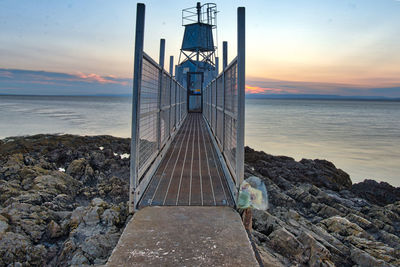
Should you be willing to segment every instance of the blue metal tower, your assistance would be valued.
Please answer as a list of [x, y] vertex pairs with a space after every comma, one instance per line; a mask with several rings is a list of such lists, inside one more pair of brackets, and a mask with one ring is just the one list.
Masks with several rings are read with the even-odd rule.
[[185, 28], [178, 65], [175, 70], [176, 78], [182, 85], [188, 89], [188, 112], [202, 112], [202, 93], [203, 85], [208, 83], [217, 76], [215, 61], [216, 48], [213, 36], [216, 31], [216, 17], [217, 11], [216, 4], [212, 3], [208, 3], [201, 5], [199, 1], [195, 7], [187, 8], [182, 10], [182, 24]]

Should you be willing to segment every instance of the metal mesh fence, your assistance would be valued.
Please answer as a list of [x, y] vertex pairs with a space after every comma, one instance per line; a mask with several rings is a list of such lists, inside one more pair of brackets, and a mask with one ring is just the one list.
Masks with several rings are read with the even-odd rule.
[[[186, 99], [184, 97], [186, 90], [153, 60], [147, 54], [143, 53], [143, 60], [141, 81], [141, 85], [139, 95], [139, 118], [138, 140], [136, 140], [138, 148], [137, 170], [140, 178], [150, 165], [168, 140], [173, 132], [177, 130], [175, 126], [180, 125], [187, 113], [185, 108], [186, 104]], [[179, 112], [176, 111], [179, 106]]]
[[205, 112], [204, 116], [216, 138], [217, 142], [221, 149], [228, 166], [235, 180], [236, 180], [236, 158], [237, 136], [238, 108], [237, 71], [237, 58], [235, 58], [223, 72], [214, 80], [207, 85], [204, 90], [203, 108]]

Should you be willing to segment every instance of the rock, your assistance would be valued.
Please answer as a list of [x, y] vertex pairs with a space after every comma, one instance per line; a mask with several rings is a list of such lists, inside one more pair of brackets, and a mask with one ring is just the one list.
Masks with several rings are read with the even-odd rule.
[[72, 212], [70, 220], [70, 227], [73, 229], [77, 227], [83, 220], [84, 214], [85, 216], [86, 208], [84, 207], [78, 207]]
[[108, 205], [103, 199], [99, 198], [94, 198], [93, 200], [92, 198], [91, 205], [95, 207], [97, 206], [98, 207], [107, 208], [108, 206]]
[[10, 263], [18, 262], [22, 263], [27, 262], [34, 266], [41, 266], [45, 265], [45, 260], [44, 262], [46, 251], [43, 245], [38, 245], [34, 246], [29, 240], [29, 239], [20, 234], [18, 234], [11, 232], [6, 232], [0, 239], [0, 266], [6, 266]]
[[102, 222], [108, 225], [108, 226], [117, 225], [121, 223], [120, 219], [119, 214], [118, 212], [112, 209], [107, 209], [102, 213], [100, 217]]
[[283, 227], [272, 232], [270, 236], [269, 235], [270, 240], [270, 244], [272, 248], [279, 253], [284, 256], [290, 259], [301, 263], [305, 261], [302, 259], [302, 254], [304, 250], [304, 246], [297, 240], [295, 236], [294, 236]]
[[390, 267], [391, 265], [386, 263], [382, 260], [379, 260], [375, 258], [367, 253], [357, 248], [354, 248], [351, 252], [351, 258], [354, 262], [360, 266], [367, 267]]
[[15, 180], [8, 181], [2, 180], [0, 180], [0, 204], [4, 204], [4, 202], [12, 198], [12, 197], [19, 196], [21, 193], [21, 188], [20, 183]]
[[119, 233], [113, 233], [115, 234], [110, 234], [106, 235], [102, 234], [93, 235], [87, 238], [81, 247], [82, 251], [91, 259], [101, 259], [105, 260], [101, 263], [105, 263], [105, 262], [110, 254], [111, 254], [112, 250], [116, 245], [118, 241], [119, 237]]
[[345, 218], [339, 216], [335, 216], [321, 221], [320, 224], [323, 227], [329, 232], [332, 232], [338, 234], [342, 236], [368, 236], [364, 230], [356, 224], [355, 224], [351, 222]]
[[[50, 196], [54, 197], [60, 194], [66, 194], [70, 195], [74, 197], [77, 193], [78, 189], [81, 185], [78, 181], [74, 179], [70, 176], [61, 172], [55, 171], [48, 175], [39, 176], [34, 179], [34, 185], [35, 183], [34, 189], [40, 191], [44, 192]], [[50, 197], [47, 201], [51, 201]]]
[[99, 223], [100, 221], [100, 216], [104, 211], [104, 209], [96, 206], [97, 207], [92, 207], [88, 209], [82, 219], [86, 226], [87, 225], [95, 225]]
[[84, 256], [82, 251], [80, 249], [78, 252], [74, 253], [72, 258], [70, 262], [68, 263], [72, 266], [77, 266], [90, 265], [90, 261]]
[[75, 178], [80, 179], [85, 175], [85, 171], [87, 163], [85, 159], [81, 158], [82, 159], [79, 159], [72, 161], [66, 170], [66, 172], [69, 176], [70, 175]]
[[260, 210], [252, 210], [253, 221], [252, 222], [253, 228], [259, 232], [264, 234], [268, 237], [273, 231], [285, 226], [285, 223], [276, 217], [270, 214], [269, 212]]
[[[116, 243], [128, 218], [129, 160], [113, 155], [129, 153], [131, 140], [104, 136], [37, 135], [0, 140], [0, 266], [75, 266], [104, 264]], [[353, 185], [347, 174], [328, 161], [320, 160], [303, 160], [299, 162], [290, 157], [270, 155], [245, 147], [245, 175], [259, 176], [267, 187], [270, 205], [267, 211], [253, 210], [253, 228], [252, 235], [265, 266], [320, 266], [387, 265], [400, 266], [400, 201], [396, 202], [398, 190], [386, 184], [369, 182]], [[368, 185], [377, 188], [377, 192], [367, 189]], [[62, 167], [66, 172], [57, 171]]]
[[61, 236], [63, 233], [61, 228], [55, 221], [51, 220], [47, 227], [48, 232], [50, 237], [52, 238], [56, 238]]
[[[3, 216], [0, 215], [0, 238], [2, 237], [5, 232], [9, 229], [9, 225]], [[4, 218], [4, 220], [1, 219]]]
[[351, 187], [351, 191], [358, 196], [362, 198], [366, 199], [370, 202], [377, 205], [382, 206], [388, 205], [400, 200], [400, 188], [396, 188], [385, 182], [381, 182], [379, 183], [373, 180], [369, 180], [367, 179], [360, 183], [355, 184]]
[[264, 267], [283, 267], [286, 265], [282, 262], [281, 262], [277, 256], [273, 254], [265, 248], [263, 247], [258, 246], [257, 249], [258, 251]]
[[305, 249], [304, 253], [309, 257], [308, 264], [310, 266], [335, 266], [331, 259], [331, 254], [328, 249], [324, 247], [321, 243], [315, 240], [310, 234], [303, 232], [302, 232], [298, 239], [303, 245]]
[[23, 203], [14, 202], [2, 210], [3, 216], [8, 218], [10, 225], [16, 228], [16, 232], [29, 236], [32, 240], [32, 242], [38, 242], [42, 237], [45, 232], [46, 228], [46, 221], [52, 216], [45, 207]]
[[328, 161], [324, 160], [317, 160], [319, 159], [314, 160], [302, 159], [300, 162], [308, 168], [306, 169], [317, 170], [316, 172], [314, 171], [317, 175], [310, 176], [310, 180], [311, 180], [313, 184], [319, 187], [325, 187], [331, 189], [335, 191], [339, 191], [345, 189], [351, 189], [352, 183], [349, 175], [342, 170], [336, 168], [334, 164]]
[[376, 227], [370, 221], [362, 217], [352, 213], [347, 215], [346, 218], [350, 221], [357, 224], [359, 226], [365, 230], [374, 229], [375, 231]]

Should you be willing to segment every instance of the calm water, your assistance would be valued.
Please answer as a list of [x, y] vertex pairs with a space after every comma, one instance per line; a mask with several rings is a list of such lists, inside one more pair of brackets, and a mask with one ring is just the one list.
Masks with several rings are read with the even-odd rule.
[[[396, 186], [400, 186], [400, 102], [374, 101], [301, 100], [275, 100], [247, 99], [246, 104], [246, 144], [258, 150], [262, 150], [270, 154], [291, 156], [298, 160], [302, 158], [318, 158], [330, 160], [338, 167], [349, 173], [353, 181], [357, 182], [367, 178], [388, 182]], [[108, 97], [9, 97], [0, 96], [0, 138], [19, 135], [27, 135], [41, 133], [65, 133], [91, 135], [105, 134], [123, 137], [130, 137], [130, 117], [131, 107], [130, 98]]]

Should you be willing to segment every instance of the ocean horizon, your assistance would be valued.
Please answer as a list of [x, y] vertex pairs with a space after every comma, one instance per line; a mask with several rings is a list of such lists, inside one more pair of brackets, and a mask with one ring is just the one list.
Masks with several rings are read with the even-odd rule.
[[[354, 183], [369, 179], [388, 182], [394, 186], [400, 186], [400, 101], [393, 99], [303, 99], [284, 99], [246, 98], [246, 115], [245, 144], [255, 149], [274, 155], [284, 155], [299, 160], [303, 158], [314, 159], [326, 159], [349, 174]], [[0, 100], [0, 139], [8, 137], [41, 134], [110, 135], [120, 137], [130, 137], [131, 107], [131, 97], [125, 95], [101, 96], [19, 96], [1, 95]]]

